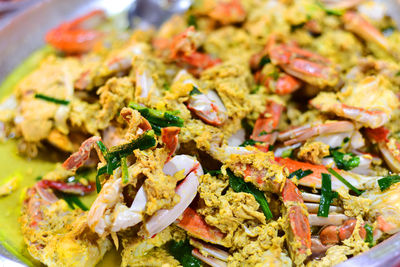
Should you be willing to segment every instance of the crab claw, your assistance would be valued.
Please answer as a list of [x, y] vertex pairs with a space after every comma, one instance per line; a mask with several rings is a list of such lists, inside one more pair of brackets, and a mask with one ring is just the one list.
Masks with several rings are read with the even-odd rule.
[[72, 21], [63, 23], [57, 27], [51, 30], [47, 33], [45, 38], [47, 42], [56, 48], [66, 53], [73, 54], [77, 54], [89, 52], [93, 47], [100, 39], [102, 35], [101, 33], [93, 29], [102, 22], [106, 20], [105, 12], [102, 10], [95, 10]]
[[362, 38], [367, 41], [374, 42], [382, 48], [388, 51], [390, 46], [388, 41], [383, 35], [380, 31], [379, 31], [371, 24], [359, 14], [353, 11], [348, 11], [342, 16], [342, 20], [344, 24], [346, 29], [356, 34]]
[[187, 105], [188, 109], [192, 111], [204, 121], [209, 124], [213, 125], [218, 126], [223, 124], [227, 118], [226, 109], [224, 105], [219, 97], [215, 91], [211, 90], [206, 94], [201, 93], [195, 93], [190, 96], [189, 101]]

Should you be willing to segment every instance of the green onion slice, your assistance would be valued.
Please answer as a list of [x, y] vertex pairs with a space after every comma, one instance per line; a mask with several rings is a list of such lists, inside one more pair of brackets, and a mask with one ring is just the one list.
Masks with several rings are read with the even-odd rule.
[[126, 157], [122, 157], [121, 159], [122, 173], [122, 180], [124, 184], [128, 183], [129, 179], [128, 167], [127, 166], [127, 161]]
[[377, 181], [381, 191], [383, 191], [387, 189], [393, 184], [400, 182], [400, 175], [391, 175], [384, 177], [380, 179]]
[[324, 217], [328, 217], [329, 213], [329, 208], [333, 200], [333, 198], [337, 198], [339, 193], [332, 191], [331, 184], [331, 178], [330, 174], [322, 173], [322, 179], [321, 196], [318, 211], [317, 216]]
[[273, 215], [269, 207], [269, 205], [267, 201], [263, 192], [256, 188], [253, 184], [249, 182], [245, 182], [242, 178], [235, 176], [231, 170], [227, 169], [227, 173], [229, 177], [229, 183], [232, 189], [236, 192], [243, 192], [252, 194], [260, 205], [261, 208], [267, 220], [272, 219]]
[[313, 173], [313, 171], [309, 169], [305, 170], [299, 169], [291, 173], [288, 177], [290, 179], [296, 176], [298, 180], [299, 179], [303, 178]]
[[57, 103], [55, 104], [67, 105], [71, 102], [67, 100], [65, 100], [59, 99], [48, 96], [43, 94], [37, 93], [36, 93], [34, 97], [38, 99], [44, 100], [50, 102]]
[[367, 224], [365, 224], [364, 227], [366, 231], [366, 233], [365, 242], [369, 244], [369, 247], [373, 247], [374, 243], [373, 236], [373, 229], [371, 225]]
[[328, 168], [328, 171], [344, 184], [350, 189], [354, 191], [357, 195], [361, 195], [363, 193], [355, 187], [343, 177], [334, 170], [332, 168]]

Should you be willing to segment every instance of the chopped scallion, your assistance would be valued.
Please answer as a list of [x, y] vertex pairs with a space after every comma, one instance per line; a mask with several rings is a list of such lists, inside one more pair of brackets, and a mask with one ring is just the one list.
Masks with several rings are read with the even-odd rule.
[[330, 174], [322, 173], [322, 177], [321, 196], [318, 211], [317, 216], [324, 217], [328, 217], [329, 213], [329, 208], [333, 200], [333, 198], [337, 198], [339, 193], [332, 191], [331, 184], [331, 178]]
[[238, 146], [242, 147], [249, 146], [253, 146], [257, 144], [261, 144], [263, 142], [253, 140], [251, 139], [247, 139], [249, 140], [245, 140], [241, 145]]
[[128, 167], [127, 166], [127, 161], [126, 157], [122, 157], [121, 159], [122, 175], [122, 180], [124, 184], [128, 183], [129, 179]]
[[44, 100], [50, 102], [57, 103], [55, 104], [67, 105], [71, 102], [67, 100], [65, 100], [59, 99], [48, 96], [43, 94], [37, 93], [36, 93], [34, 97], [38, 99]]
[[177, 113], [174, 111], [161, 111], [145, 107], [135, 103], [130, 103], [129, 107], [136, 110], [140, 112], [142, 116], [148, 120], [152, 127], [154, 131], [157, 135], [161, 135], [161, 128], [171, 126], [182, 127], [184, 122], [183, 119], [175, 115]]
[[305, 177], [313, 173], [313, 171], [309, 169], [305, 170], [299, 169], [291, 173], [288, 177], [290, 179], [294, 177], [297, 177], [297, 179], [300, 179]]
[[265, 67], [263, 66], [271, 62], [270, 58], [267, 56], [263, 56], [260, 61], [259, 64], [259, 68]]
[[107, 154], [108, 150], [107, 148], [102, 141], [98, 141], [96, 142], [99, 148], [104, 156]]
[[281, 158], [288, 158], [292, 157], [292, 153], [293, 151], [292, 149], [288, 149], [283, 151], [281, 156], [283, 157]]
[[366, 231], [366, 233], [365, 242], [369, 244], [369, 247], [373, 247], [374, 243], [373, 236], [373, 229], [371, 225], [367, 224], [365, 224], [364, 227]]
[[363, 193], [359, 190], [354, 186], [338, 173], [334, 170], [332, 168], [328, 168], [328, 171], [344, 184], [350, 189], [354, 191], [357, 195], [361, 195]]
[[88, 209], [81, 201], [77, 196], [70, 194], [64, 194], [66, 193], [62, 194], [62, 197], [67, 203], [71, 209], [76, 209], [74, 208], [78, 207], [84, 211], [87, 211]]
[[259, 203], [262, 210], [267, 220], [274, 218], [270, 209], [267, 201], [263, 192], [256, 188], [253, 184], [249, 182], [245, 182], [242, 178], [235, 176], [231, 170], [227, 169], [227, 173], [229, 177], [229, 183], [232, 189], [236, 192], [243, 192], [247, 193], [252, 194], [257, 202]]
[[392, 185], [396, 183], [400, 182], [400, 175], [391, 175], [384, 177], [378, 180], [378, 184], [380, 188], [381, 191], [383, 191], [387, 189]]

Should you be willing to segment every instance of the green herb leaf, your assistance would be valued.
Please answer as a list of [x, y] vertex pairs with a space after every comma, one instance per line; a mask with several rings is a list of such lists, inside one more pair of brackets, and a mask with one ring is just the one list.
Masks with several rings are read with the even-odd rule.
[[330, 174], [322, 173], [322, 177], [321, 196], [317, 216], [324, 217], [328, 217], [329, 213], [329, 208], [333, 200], [333, 198], [337, 198], [339, 193], [332, 191], [331, 184], [331, 178]]
[[163, 88], [165, 91], [169, 91], [170, 90], [170, 86], [166, 83], [163, 84]]
[[241, 145], [238, 146], [242, 147], [249, 146], [253, 146], [257, 144], [261, 144], [264, 142], [256, 141], [251, 139], [247, 139], [249, 140], [245, 140]]
[[159, 135], [161, 134], [161, 128], [172, 126], [182, 127], [184, 123], [183, 119], [175, 115], [177, 111], [161, 111], [154, 109], [148, 108], [135, 103], [130, 103], [129, 106], [130, 107], [140, 112], [142, 116], [148, 120], [156, 134]]
[[71, 209], [76, 209], [74, 208], [78, 207], [84, 211], [87, 211], [88, 209], [81, 201], [77, 196], [70, 194], [63, 193], [62, 196], [62, 197], [67, 203]]
[[324, 10], [327, 15], [329, 15], [342, 16], [344, 13], [344, 11], [336, 9], [330, 9], [324, 6], [321, 2], [318, 1], [316, 2], [318, 7], [319, 7], [323, 10]]
[[122, 175], [122, 180], [124, 184], [128, 183], [129, 179], [128, 167], [127, 166], [127, 161], [126, 157], [122, 157], [121, 159]]
[[244, 130], [245, 128], [246, 135], [251, 135], [252, 131], [253, 131], [253, 127], [245, 117], [243, 120], [242, 118], [241, 125]]
[[297, 30], [298, 29], [300, 29], [304, 27], [305, 23], [304, 22], [296, 25], [291, 25], [291, 32], [293, 32]]
[[352, 153], [343, 153], [337, 150], [339, 149], [337, 148], [333, 149], [330, 149], [330, 153], [332, 156], [335, 162], [336, 166], [340, 169], [346, 170], [350, 170], [356, 167], [360, 164], [360, 158]]
[[260, 132], [258, 136], [261, 136], [269, 134], [264, 130]]
[[260, 61], [259, 64], [259, 68], [263, 68], [263, 66], [269, 63], [271, 63], [271, 61], [269, 57], [267, 56], [263, 56]]
[[196, 87], [194, 85], [193, 88], [189, 94], [191, 96], [195, 95], [199, 95], [203, 93]]
[[385, 177], [384, 177], [378, 180], [378, 184], [380, 188], [381, 191], [383, 191], [387, 189], [393, 184], [400, 182], [400, 175], [390, 175]]
[[108, 151], [107, 147], [106, 147], [102, 141], [98, 141], [96, 142], [103, 155], [106, 156], [106, 155]]
[[99, 176], [99, 172], [96, 176], [96, 182], [95, 180], [96, 184], [96, 192], [98, 193], [100, 192], [102, 187], [101, 184], [100, 178], [101, 174]]
[[253, 195], [258, 203], [259, 203], [262, 210], [267, 220], [274, 218], [270, 209], [267, 201], [263, 192], [256, 188], [252, 183], [246, 182], [241, 178], [234, 175], [232, 171], [228, 169], [227, 168], [227, 173], [229, 177], [229, 183], [232, 189], [236, 192], [243, 192], [248, 193]]
[[34, 97], [37, 99], [45, 100], [46, 101], [56, 103], [56, 104], [67, 105], [71, 102], [67, 100], [65, 100], [59, 99], [48, 96], [43, 94], [37, 93], [36, 93]]
[[279, 72], [276, 70], [274, 71], [268, 75], [273, 78], [275, 81], [278, 80], [279, 76]]
[[256, 94], [259, 90], [261, 86], [262, 85], [256, 85], [250, 92], [250, 94]]
[[172, 240], [166, 243], [166, 247], [169, 253], [182, 264], [183, 267], [200, 267], [201, 265], [201, 261], [192, 255], [193, 246], [191, 246], [188, 239], [184, 240], [186, 241], [180, 241], [178, 242], [174, 240]]
[[107, 160], [110, 159], [117, 157], [119, 162], [121, 158], [121, 157], [125, 157], [131, 154], [132, 154], [135, 149], [145, 150], [153, 147], [156, 145], [156, 141], [154, 133], [154, 131], [150, 130], [152, 131], [148, 131], [141, 135], [136, 139], [128, 143], [116, 146], [110, 148], [106, 158]]
[[343, 177], [341, 175], [331, 168], [328, 168], [328, 171], [344, 184], [350, 189], [354, 191], [357, 195], [361, 195], [363, 193], [360, 191]]
[[294, 151], [291, 149], [286, 149], [288, 150], [284, 150], [282, 153], [282, 158], [290, 158], [292, 157], [292, 153]]
[[369, 244], [369, 247], [373, 247], [374, 245], [373, 234], [373, 230], [372, 226], [368, 225], [370, 224], [365, 224], [364, 227], [366, 231], [366, 233], [365, 242]]
[[192, 26], [196, 28], [196, 29], [198, 28], [197, 21], [196, 17], [193, 15], [189, 15], [187, 19], [187, 22], [188, 26]]
[[220, 170], [208, 170], [204, 168], [203, 167], [204, 173], [208, 174], [206, 173], [208, 173], [212, 176], [216, 176], [222, 174], [222, 171]]
[[303, 171], [302, 169], [299, 169], [291, 173], [288, 177], [290, 179], [296, 176], [298, 180], [299, 179], [303, 178], [313, 173], [313, 171], [309, 169]]

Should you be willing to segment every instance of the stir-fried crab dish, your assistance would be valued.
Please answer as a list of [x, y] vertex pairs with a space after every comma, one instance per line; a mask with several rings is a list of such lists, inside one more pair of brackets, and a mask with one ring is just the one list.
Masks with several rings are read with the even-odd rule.
[[[103, 26], [108, 20], [104, 12], [97, 10], [54, 28], [45, 37], [51, 50], [34, 70], [21, 79], [13, 93], [1, 106], [2, 137], [16, 139], [21, 156], [33, 158], [51, 149], [66, 159], [25, 191], [20, 223], [26, 245], [31, 256], [48, 266], [93, 266], [100, 262], [107, 251], [114, 249], [121, 255], [123, 266], [332, 266], [367, 251], [400, 230], [400, 63], [400, 34], [384, 6], [371, 1], [241, 0], [199, 0], [184, 14], [173, 16], [157, 29], [117, 30]], [[92, 194], [95, 200], [87, 208], [78, 197]], [[96, 174], [87, 179], [80, 177], [83, 169]]]

